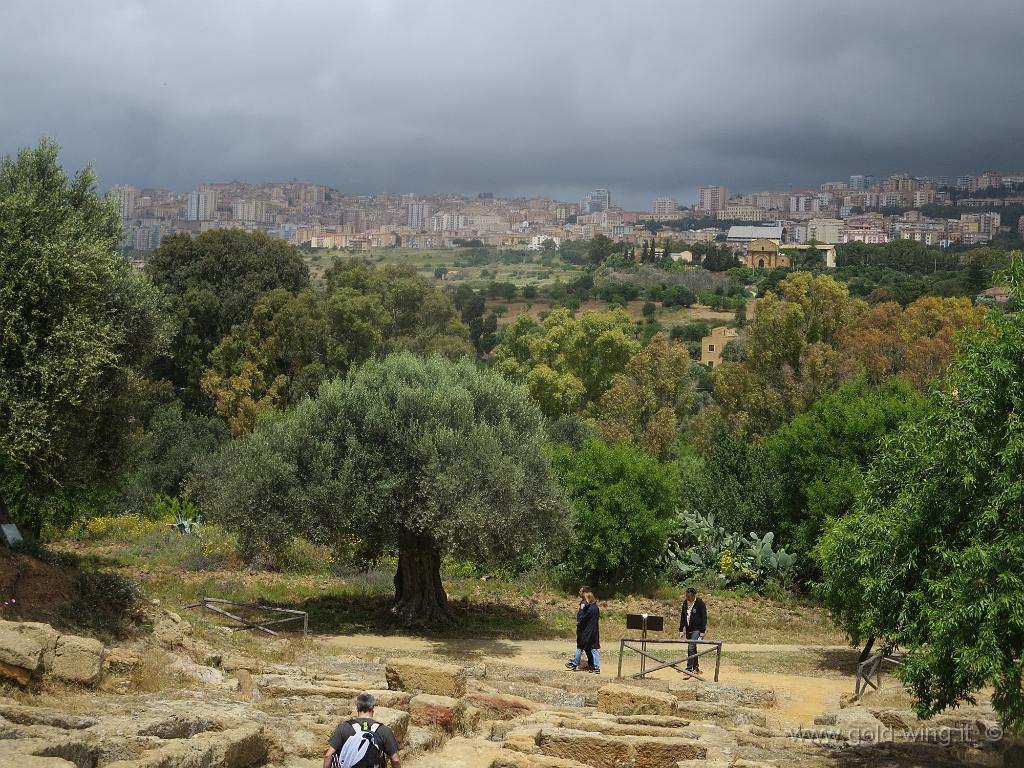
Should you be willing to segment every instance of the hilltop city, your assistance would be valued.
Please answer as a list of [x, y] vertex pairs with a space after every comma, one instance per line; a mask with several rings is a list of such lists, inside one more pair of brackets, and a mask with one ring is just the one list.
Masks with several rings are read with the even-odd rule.
[[227, 228], [264, 231], [291, 244], [312, 248], [362, 251], [395, 246], [430, 249], [470, 244], [536, 250], [568, 240], [587, 240], [601, 234], [614, 241], [639, 244], [659, 229], [670, 231], [682, 243], [726, 241], [744, 251], [753, 239], [764, 238], [787, 244], [859, 242], [878, 245], [902, 238], [940, 247], [981, 245], [1024, 228], [1024, 218], [1016, 214], [1024, 203], [1024, 173], [985, 172], [957, 177], [894, 175], [879, 180], [867, 175], [851, 175], [848, 180], [823, 182], [817, 189], [732, 193], [725, 186], [702, 186], [692, 207], [666, 196], [654, 198], [648, 211], [627, 210], [615, 204], [610, 189], [595, 189], [576, 203], [538, 197], [503, 198], [487, 192], [476, 195], [351, 194], [318, 184], [294, 181], [281, 183], [210, 182], [186, 193], [116, 184], [109, 193], [117, 199], [125, 229], [124, 247], [140, 262], [169, 234]]

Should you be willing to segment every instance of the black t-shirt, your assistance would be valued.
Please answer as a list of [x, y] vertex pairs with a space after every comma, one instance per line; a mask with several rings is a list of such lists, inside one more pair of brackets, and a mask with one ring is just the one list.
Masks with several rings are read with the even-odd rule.
[[[356, 734], [356, 728], [351, 724], [373, 723], [378, 722], [370, 718], [360, 717], [350, 721], [341, 722], [335, 730], [329, 740], [329, 744], [336, 752], [340, 752], [345, 741]], [[380, 724], [375, 733], [378, 741], [381, 746], [385, 755], [390, 757], [399, 751], [399, 745], [393, 732], [388, 726]]]

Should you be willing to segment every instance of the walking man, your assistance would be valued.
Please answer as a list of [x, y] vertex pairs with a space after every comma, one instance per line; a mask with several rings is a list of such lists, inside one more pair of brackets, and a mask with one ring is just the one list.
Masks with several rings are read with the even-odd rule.
[[343, 722], [338, 726], [329, 740], [329, 745], [324, 755], [323, 768], [386, 768], [388, 758], [392, 768], [400, 768], [399, 746], [393, 731], [387, 726], [374, 720], [375, 697], [365, 692], [358, 695], [355, 702], [357, 717]]
[[[681, 607], [679, 633], [680, 639], [696, 640], [703, 639], [707, 626], [707, 611], [703, 600], [696, 596], [696, 591], [692, 586], [686, 589], [686, 599]], [[696, 674], [700, 674], [699, 662], [696, 656], [698, 647], [696, 643], [689, 643], [688, 648], [687, 671]]]

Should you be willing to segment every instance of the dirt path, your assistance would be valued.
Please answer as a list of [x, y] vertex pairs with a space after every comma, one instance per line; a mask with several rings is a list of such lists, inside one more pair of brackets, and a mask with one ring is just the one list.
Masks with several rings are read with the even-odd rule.
[[[772, 644], [725, 644], [723, 648], [720, 682], [729, 685], [762, 687], [774, 689], [779, 701], [778, 708], [767, 713], [776, 726], [789, 727], [811, 723], [816, 715], [837, 707], [840, 695], [852, 689], [853, 679], [839, 671], [816, 669], [814, 674], [793, 674], [792, 661], [805, 653], [856, 653], [845, 646], [827, 646]], [[372, 635], [327, 637], [323, 642], [325, 652], [347, 653], [372, 650], [384, 653], [431, 653], [461, 662], [474, 661], [485, 663], [489, 660], [534, 670], [561, 670], [572, 648], [565, 640], [541, 640], [519, 641], [476, 639], [433, 640], [413, 637]], [[778, 672], [748, 671], [733, 656], [763, 655], [765, 664], [771, 667], [774, 655], [788, 662]], [[602, 652], [602, 672], [611, 680], [615, 678], [618, 662], [618, 645]], [[639, 671], [636, 656], [624, 661], [624, 674]], [[654, 674], [659, 679], [683, 678], [669, 668]], [[704, 670], [709, 678], [714, 666]]]

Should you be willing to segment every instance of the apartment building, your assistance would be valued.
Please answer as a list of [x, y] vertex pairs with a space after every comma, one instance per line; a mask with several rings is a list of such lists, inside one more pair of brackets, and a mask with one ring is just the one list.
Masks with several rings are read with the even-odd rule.
[[726, 207], [728, 196], [728, 191], [726, 187], [722, 186], [703, 186], [699, 188], [698, 209], [710, 213], [714, 213]]
[[670, 214], [678, 211], [678, 203], [674, 198], [668, 197], [658, 197], [652, 202], [651, 213], [656, 214]]

